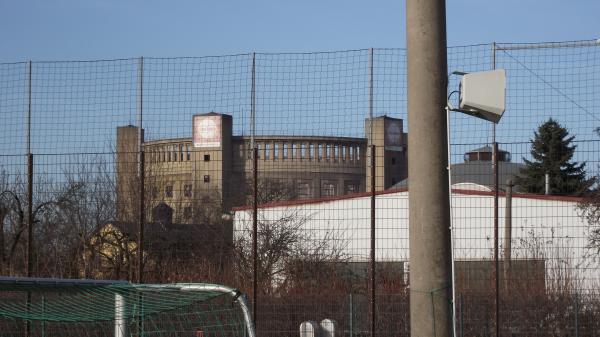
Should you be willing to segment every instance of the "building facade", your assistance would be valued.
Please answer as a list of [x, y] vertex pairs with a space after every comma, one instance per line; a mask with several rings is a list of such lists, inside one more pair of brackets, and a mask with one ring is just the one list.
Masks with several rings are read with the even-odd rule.
[[[512, 197], [510, 217], [511, 230], [507, 232], [505, 227], [507, 223], [504, 211], [507, 206], [506, 195], [501, 192], [498, 206], [500, 210], [498, 238], [501, 246], [500, 258], [509, 261], [511, 277], [517, 284], [531, 286], [525, 289], [544, 289], [546, 281], [555, 282], [566, 274], [576, 277], [579, 290], [595, 290], [600, 276], [599, 261], [588, 253], [588, 221], [580, 216], [579, 205], [582, 199], [576, 197], [514, 193]], [[371, 238], [370, 218], [372, 209], [370, 195], [360, 195], [353, 196], [342, 196], [325, 200], [293, 201], [258, 207], [261, 224], [279, 224], [283, 218], [298, 228], [302, 237], [311, 238], [302, 242], [304, 249], [310, 253], [316, 246], [322, 256], [332, 256], [349, 263], [368, 263], [370, 258]], [[493, 268], [494, 234], [494, 193], [481, 190], [453, 189], [451, 197], [453, 240], [453, 257], [456, 264], [456, 281], [465, 289], [481, 291], [490, 288]], [[409, 189], [389, 189], [377, 194], [375, 205], [376, 214], [375, 239], [375, 258], [377, 262], [403, 263], [408, 274], [410, 259], [409, 230]], [[233, 239], [251, 236], [253, 226], [251, 206], [234, 207]]]
[[117, 128], [117, 178], [118, 220], [123, 221], [134, 221], [139, 204], [139, 172], [140, 148], [144, 153], [144, 177], [147, 214], [158, 204], [165, 203], [173, 209], [173, 221], [183, 223], [197, 223], [213, 209], [220, 214], [234, 207], [249, 204], [253, 189], [253, 145], [257, 148], [258, 188], [258, 199], [261, 204], [275, 201], [329, 197], [369, 191], [371, 179], [371, 145], [375, 145], [375, 186], [378, 191], [389, 188], [407, 177], [407, 134], [403, 132], [403, 120], [384, 116], [365, 121], [365, 138], [320, 136], [263, 135], [252, 138], [233, 134], [233, 117], [227, 114], [207, 113], [192, 116], [192, 137], [146, 141], [137, 126], [125, 126]]

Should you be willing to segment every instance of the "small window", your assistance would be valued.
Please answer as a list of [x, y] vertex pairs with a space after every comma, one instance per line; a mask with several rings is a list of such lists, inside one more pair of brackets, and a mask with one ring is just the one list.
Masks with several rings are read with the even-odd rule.
[[210, 176], [208, 175], [204, 175], [203, 180], [205, 183], [209, 183], [210, 181]]
[[184, 196], [188, 198], [192, 197], [192, 185], [190, 184], [185, 184], [184, 187]]
[[335, 196], [336, 194], [336, 186], [334, 181], [325, 180], [321, 180], [321, 196], [324, 197], [331, 196]]
[[183, 209], [183, 214], [184, 218], [189, 219], [192, 217], [192, 207], [188, 206]]
[[280, 147], [278, 143], [274, 143], [273, 146], [273, 159], [277, 159], [280, 158], [280, 153], [279, 155]]
[[190, 144], [189, 146], [189, 144], [186, 144], [186, 159], [188, 162], [191, 158]]
[[359, 192], [359, 183], [355, 181], [345, 181], [344, 184], [344, 194], [348, 194], [355, 193]]
[[170, 198], [174, 197], [173, 196], [173, 187], [172, 185], [169, 185], [165, 186], [165, 197]]
[[204, 161], [206, 162], [210, 161], [210, 154], [205, 154], [204, 157]]
[[299, 180], [297, 183], [297, 188], [298, 198], [301, 199], [305, 199], [310, 197], [310, 181], [304, 180]]
[[270, 153], [271, 147], [269, 143], [266, 143], [265, 146], [265, 156], [264, 156], [266, 160], [269, 160], [270, 158]]

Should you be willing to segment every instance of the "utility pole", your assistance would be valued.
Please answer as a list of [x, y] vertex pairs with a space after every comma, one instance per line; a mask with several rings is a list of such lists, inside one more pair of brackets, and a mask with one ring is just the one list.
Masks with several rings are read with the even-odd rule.
[[447, 147], [447, 127], [445, 109], [447, 101], [446, 93], [447, 79], [446, 26], [445, 0], [407, 0], [407, 47], [408, 85], [409, 159], [410, 266], [410, 315], [411, 335], [427, 337], [452, 337], [452, 314], [451, 291], [452, 287], [451, 266], [451, 243]]

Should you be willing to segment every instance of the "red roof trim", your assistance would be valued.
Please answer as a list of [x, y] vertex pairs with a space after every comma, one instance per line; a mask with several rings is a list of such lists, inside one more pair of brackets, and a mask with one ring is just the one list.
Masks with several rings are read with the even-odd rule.
[[[335, 201], [342, 200], [366, 197], [372, 194], [369, 192], [359, 192], [361, 193], [356, 193], [338, 196], [316, 198], [296, 200], [283, 201], [273, 202], [265, 204], [258, 205], [259, 208], [268, 208], [288, 206], [295, 206], [309, 204], [317, 204]], [[380, 195], [390, 194], [409, 191], [407, 188], [399, 188], [397, 189], [392, 189], [381, 191], [376, 191], [375, 194]], [[246, 205], [232, 208], [233, 211], [240, 211], [252, 209], [252, 205]]]
[[[572, 196], [554, 195], [545, 195], [525, 193], [513, 193], [513, 198], [523, 198], [528, 199], [547, 200], [555, 201], [576, 202], [581, 202], [585, 198]], [[473, 190], [457, 189], [453, 189], [453, 192], [458, 194], [473, 195], [491, 196], [495, 195], [493, 191], [481, 191]], [[505, 197], [505, 192], [499, 192], [499, 196]]]
[[[345, 195], [328, 197], [297, 200], [281, 201], [258, 205], [260, 209], [289, 206], [297, 206], [311, 204], [318, 204], [336, 201], [343, 200], [367, 197], [371, 195], [370, 191]], [[584, 199], [581, 197], [554, 195], [543, 195], [524, 193], [514, 193], [512, 198], [518, 198], [542, 200], [572, 202], [580, 202]], [[460, 189], [452, 189], [453, 193], [467, 195], [493, 196], [494, 192]], [[396, 193], [408, 192], [408, 188], [399, 188], [397, 189], [390, 189], [382, 191], [377, 191], [375, 195], [384, 195]], [[234, 207], [231, 211], [243, 211], [252, 209], [252, 205], [243, 205], [245, 206]], [[500, 191], [499, 196], [504, 197], [505, 193]]]

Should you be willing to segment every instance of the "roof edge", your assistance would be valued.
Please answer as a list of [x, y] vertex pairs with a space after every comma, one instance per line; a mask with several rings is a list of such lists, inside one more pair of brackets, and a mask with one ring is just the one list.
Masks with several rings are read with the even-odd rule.
[[[355, 199], [366, 197], [371, 195], [370, 191], [338, 196], [306, 199], [272, 202], [258, 205], [258, 208], [263, 209], [290, 206], [296, 206], [318, 204], [342, 200]], [[573, 202], [580, 202], [584, 200], [584, 197], [553, 195], [542, 195], [526, 193], [513, 193], [513, 198], [531, 199], [538, 200]], [[461, 189], [457, 189], [453, 188], [452, 191], [455, 194], [485, 196], [494, 196], [494, 191], [481, 191]], [[382, 191], [377, 191], [374, 195], [384, 195], [398, 193], [408, 192], [409, 188], [398, 188], [396, 189], [390, 189]], [[235, 207], [231, 208], [233, 212], [251, 210], [253, 206], [249, 205], [245, 205], [243, 206]], [[507, 193], [503, 192], [498, 192], [499, 197], [505, 197]]]

